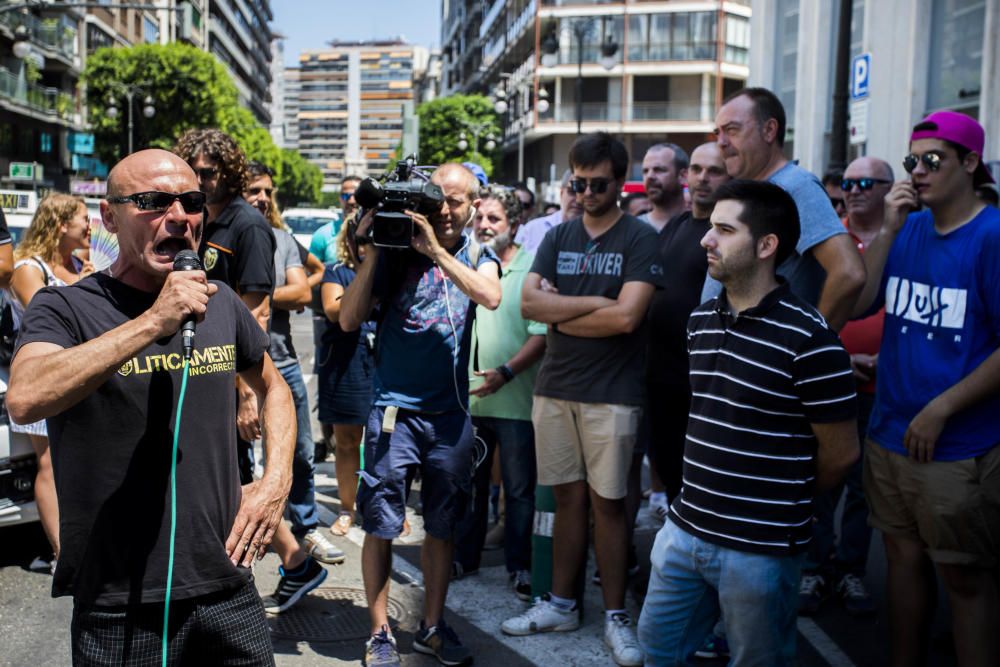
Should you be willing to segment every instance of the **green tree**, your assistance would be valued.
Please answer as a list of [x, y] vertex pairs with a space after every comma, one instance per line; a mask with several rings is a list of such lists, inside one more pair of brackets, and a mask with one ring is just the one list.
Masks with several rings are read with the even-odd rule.
[[[94, 136], [97, 155], [106, 163], [113, 164], [127, 152], [127, 103], [122, 91], [125, 83], [138, 84], [153, 100], [156, 114], [147, 120], [142, 113], [144, 94], [136, 95], [133, 111], [135, 121], [134, 144], [136, 148], [154, 147], [171, 148], [182, 133], [191, 128], [221, 126], [224, 113], [239, 107], [237, 91], [226, 69], [211, 55], [185, 43], [172, 43], [167, 45], [144, 44], [126, 48], [101, 48], [88, 58], [83, 77], [87, 93], [88, 116]], [[111, 118], [107, 112], [112, 98], [119, 112], [117, 117]]]
[[[263, 163], [275, 170], [275, 183], [283, 199], [294, 202], [317, 201], [322, 183], [322, 175], [318, 167], [304, 160], [297, 151], [280, 149], [250, 111], [238, 104], [238, 92], [228, 72], [212, 55], [184, 43], [172, 43], [167, 45], [146, 44], [125, 48], [102, 48], [89, 58], [83, 76], [86, 85], [89, 116], [98, 156], [106, 163], [113, 164], [127, 152], [127, 103], [123, 94], [123, 82], [135, 83], [144, 90], [134, 101], [134, 145], [136, 149], [150, 147], [172, 148], [181, 134], [192, 128], [217, 127], [234, 138], [249, 158]], [[156, 113], [150, 120], [141, 114], [145, 94], [152, 97]], [[119, 111], [115, 119], [106, 114], [112, 96]]]
[[[494, 162], [499, 156], [499, 141], [501, 130], [490, 97], [478, 95], [455, 95], [436, 99], [420, 105], [416, 110], [420, 120], [419, 159], [422, 164], [439, 164], [445, 162], [460, 162], [471, 161], [481, 165], [487, 175], [492, 175]], [[487, 136], [492, 133], [498, 146], [491, 151], [486, 149]], [[465, 152], [459, 149], [460, 134], [464, 132], [468, 146]], [[472, 127], [480, 126], [478, 152]]]

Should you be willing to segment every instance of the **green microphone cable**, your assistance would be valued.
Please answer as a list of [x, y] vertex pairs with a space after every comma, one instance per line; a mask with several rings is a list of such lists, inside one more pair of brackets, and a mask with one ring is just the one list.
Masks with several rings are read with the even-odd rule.
[[179, 439], [182, 412], [189, 373], [189, 357], [185, 354], [182, 371], [182, 381], [178, 401], [172, 450], [170, 475], [171, 483], [170, 512], [171, 519], [168, 552], [168, 563], [166, 587], [164, 606], [162, 642], [162, 666], [166, 667], [168, 663], [168, 632], [170, 599], [174, 564], [174, 560], [176, 525], [176, 482]]

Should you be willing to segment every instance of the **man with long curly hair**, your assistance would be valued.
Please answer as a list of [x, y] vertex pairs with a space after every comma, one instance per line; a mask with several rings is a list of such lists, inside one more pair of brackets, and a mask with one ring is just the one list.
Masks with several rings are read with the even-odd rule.
[[[247, 158], [234, 139], [217, 128], [189, 130], [180, 138], [174, 152], [189, 164], [196, 174], [200, 190], [206, 194], [205, 225], [200, 242], [199, 251], [208, 280], [220, 280], [237, 292], [263, 330], [267, 332], [270, 315], [270, 300], [275, 284], [274, 255], [276, 244], [271, 228], [260, 212], [241, 196], [248, 180]], [[253, 464], [251, 443], [260, 437], [261, 429], [255, 396], [249, 388], [237, 381], [239, 404], [237, 423], [238, 427], [241, 483], [246, 484], [252, 481]]]

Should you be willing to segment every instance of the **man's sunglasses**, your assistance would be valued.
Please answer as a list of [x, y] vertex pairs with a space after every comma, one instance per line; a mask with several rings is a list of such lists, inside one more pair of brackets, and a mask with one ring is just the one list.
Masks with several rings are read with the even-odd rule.
[[903, 162], [904, 169], [911, 174], [921, 161], [929, 171], [937, 172], [940, 168], [942, 157], [939, 153], [929, 152], [919, 156], [912, 153], [904, 157]]
[[860, 178], [856, 179], [846, 178], [842, 180], [840, 187], [843, 192], [851, 192], [856, 185], [861, 191], [871, 190], [875, 184], [889, 184], [892, 182], [886, 179], [872, 178]]
[[246, 191], [248, 195], [252, 196], [256, 196], [262, 193], [269, 197], [271, 197], [274, 191], [274, 188], [255, 187], [256, 188], [248, 188]]
[[569, 181], [570, 190], [577, 194], [584, 194], [587, 190], [589, 186], [591, 192], [595, 194], [600, 194], [606, 192], [613, 179], [599, 177], [590, 179], [576, 178]]
[[182, 193], [173, 193], [154, 191], [148, 191], [122, 196], [108, 198], [107, 201], [112, 204], [122, 204], [130, 202], [134, 203], [139, 210], [162, 212], [170, 208], [174, 202], [179, 200], [184, 211], [190, 214], [202, 212], [206, 202], [206, 195], [200, 191], [190, 191]]
[[342, 193], [340, 194], [340, 198], [343, 202], [347, 202], [354, 196], [354, 192], [349, 192], [351, 193]]

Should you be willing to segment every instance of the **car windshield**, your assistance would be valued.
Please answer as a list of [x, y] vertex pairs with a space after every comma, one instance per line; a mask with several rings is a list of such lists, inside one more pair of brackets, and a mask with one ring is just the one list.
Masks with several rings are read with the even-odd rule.
[[282, 219], [291, 229], [294, 234], [312, 234], [322, 226], [328, 223], [335, 222], [336, 218], [330, 217], [305, 216], [295, 215], [284, 215]]

